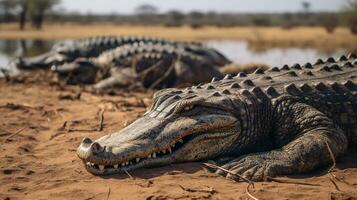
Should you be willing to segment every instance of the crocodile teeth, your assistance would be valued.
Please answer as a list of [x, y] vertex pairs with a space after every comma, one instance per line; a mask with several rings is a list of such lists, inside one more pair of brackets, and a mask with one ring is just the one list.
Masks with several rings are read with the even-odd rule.
[[175, 147], [175, 144], [170, 145], [173, 147]]
[[183, 143], [183, 140], [181, 139], [177, 142]]
[[114, 165], [114, 168], [117, 169], [118, 168], [118, 164]]
[[165, 154], [166, 154], [166, 150], [162, 150], [162, 153]]
[[140, 158], [136, 158], [136, 162], [139, 162], [140, 160]]
[[130, 160], [129, 164], [132, 165], [132, 162]]
[[129, 164], [128, 160], [125, 164], [125, 165], [129, 165]]
[[171, 147], [168, 148], [169, 153], [172, 153]]
[[125, 163], [121, 163], [122, 166], [125, 166]]
[[151, 158], [151, 154], [147, 157], [150, 158]]
[[156, 158], [156, 153], [154, 152], [152, 156], [154, 158]]
[[105, 170], [104, 169], [104, 165], [99, 165], [100, 172], [101, 171]]

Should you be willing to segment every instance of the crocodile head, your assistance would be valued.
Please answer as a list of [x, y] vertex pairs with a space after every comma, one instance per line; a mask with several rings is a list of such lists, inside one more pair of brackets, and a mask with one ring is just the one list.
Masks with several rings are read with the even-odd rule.
[[11, 65], [19, 69], [29, 70], [34, 69], [45, 69], [50, 67], [53, 63], [54, 58], [58, 59], [58, 56], [56, 56], [51, 53], [46, 53], [38, 56], [27, 58], [23, 58], [21, 57], [17, 58], [13, 61], [12, 61]]
[[87, 171], [97, 175], [102, 175], [119, 173], [135, 169], [140, 168], [171, 164], [172, 163], [205, 160], [221, 155], [228, 155], [234, 147], [235, 141], [240, 137], [241, 127], [241, 123], [240, 118], [237, 114], [237, 107], [232, 103], [232, 99], [238, 97], [231, 95], [226, 95], [224, 90], [222, 93], [206, 91], [199, 95], [195, 94], [189, 89], [183, 90], [171, 89], [167, 89], [155, 93], [153, 104], [145, 114], [130, 125], [118, 132], [104, 136], [94, 141], [88, 138], [84, 138], [77, 150], [77, 155], [83, 162]]
[[215, 49], [211, 48], [210, 47], [207, 51], [208, 56], [212, 61], [212, 63], [218, 66], [224, 66], [228, 64], [229, 64], [233, 63], [226, 57], [221, 53]]
[[14, 60], [11, 64], [19, 69], [29, 70], [34, 69], [47, 69], [51, 67], [52, 65], [56, 64], [60, 64], [73, 61], [76, 57], [78, 57], [79, 53], [76, 49], [71, 50], [64, 48], [58, 48], [56, 49], [51, 51], [34, 57], [24, 58], [20, 57]]
[[87, 59], [83, 58], [80, 58], [71, 63], [67, 63], [60, 65], [52, 65], [51, 70], [57, 74], [57, 78], [60, 80], [64, 80], [67, 84], [91, 84], [95, 82], [98, 70], [98, 69], [92, 62]]
[[187, 49], [197, 55], [199, 55], [203, 57], [213, 65], [218, 66], [224, 66], [228, 64], [231, 64], [232, 62], [222, 54], [220, 52], [213, 48], [203, 47], [198, 48], [192, 47], [187, 47]]

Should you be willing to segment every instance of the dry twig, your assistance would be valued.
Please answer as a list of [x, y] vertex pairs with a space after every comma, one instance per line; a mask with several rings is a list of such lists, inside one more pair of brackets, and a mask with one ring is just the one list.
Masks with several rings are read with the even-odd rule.
[[66, 121], [62, 124], [63, 125], [56, 130], [60, 132], [54, 133], [56, 134], [51, 135], [50, 140], [51, 140], [63, 134], [66, 134], [62, 131], [65, 131], [67, 126], [67, 121]]
[[239, 174], [235, 173], [231, 171], [216, 165], [209, 163], [202, 163], [205, 165], [211, 168], [219, 169], [227, 173], [235, 176], [241, 179], [250, 184], [254, 184], [253, 185], [255, 184], [250, 180], [244, 177]]
[[279, 183], [294, 184], [302, 185], [311, 186], [323, 186], [319, 184], [307, 183], [299, 182], [288, 180], [283, 180], [271, 177], [267, 177], [267, 180], [270, 181], [276, 182]]
[[3, 142], [4, 143], [9, 139], [16, 135], [20, 133], [25, 129], [27, 128], [25, 127], [24, 127], [20, 129], [14, 133], [8, 136]]
[[8, 103], [7, 103], [4, 105], [0, 105], [1, 108], [7, 108], [16, 110], [17, 109], [28, 109], [41, 110], [44, 108], [41, 106], [35, 106], [28, 104], [23, 103], [25, 104]]
[[186, 188], [179, 184], [179, 187], [183, 190], [189, 192], [203, 192], [213, 194], [217, 192], [213, 189], [214, 188], [208, 187], [208, 189], [198, 189]]
[[67, 128], [67, 132], [93, 132], [98, 130], [94, 128], [92, 129], [73, 129], [69, 128], [68, 130]]
[[99, 118], [99, 124], [97, 130], [98, 131], [102, 131], [103, 130], [104, 116], [105, 109], [101, 109], [100, 111]]
[[248, 196], [254, 200], [259, 200], [259, 199], [252, 195], [249, 190], [250, 186], [252, 186], [254, 190], [254, 184], [248, 184], [246, 188], [246, 192]]
[[109, 187], [107, 196], [106, 200], [108, 200], [110, 196], [111, 192], [111, 188]]
[[130, 177], [130, 179], [134, 180], [134, 177], [131, 175], [129, 173], [126, 169], [123, 169], [126, 174]]
[[61, 127], [60, 127], [56, 130], [60, 131], [64, 131], [66, 129], [67, 125], [68, 122], [66, 121], [65, 120]]
[[250, 192], [250, 190], [249, 190], [251, 186], [252, 186], [254, 190], [254, 182], [246, 178], [239, 174], [235, 173], [231, 171], [216, 165], [208, 163], [204, 163], [204, 165], [205, 165], [212, 168], [219, 169], [225, 172], [235, 176], [243, 180], [248, 183], [247, 187], [246, 188], [246, 192], [249, 197], [255, 200], [258, 200], [258, 198], [254, 197]]
[[333, 164], [328, 171], [328, 173], [330, 173], [335, 170], [336, 164], [335, 156], [334, 155], [328, 143], [325, 141], [325, 143], [327, 147], [329, 154], [333, 163]]
[[72, 101], [76, 100], [80, 100], [81, 96], [81, 92], [78, 92], [74, 94], [60, 94], [58, 97], [59, 100], [72, 100]]
[[330, 157], [333, 163], [329, 170], [328, 171], [328, 172], [330, 176], [330, 180], [333, 184], [336, 190], [341, 191], [337, 184], [334, 180], [335, 178], [338, 181], [344, 182], [340, 180], [333, 172], [335, 170], [336, 166], [336, 162], [335, 157], [328, 143], [328, 142], [325, 141], [326, 146], [328, 150]]
[[331, 179], [333, 178], [338, 181], [343, 183], [349, 186], [354, 188], [354, 185], [336, 176], [333, 172], [336, 168], [336, 160], [332, 151], [328, 143], [326, 141], [325, 143], [327, 148], [330, 155], [331, 159], [333, 163], [333, 164], [328, 171], [328, 173], [329, 173], [331, 177], [330, 178], [331, 181], [334, 185], [337, 190], [340, 191], [340, 190], [335, 181]]
[[[341, 191], [337, 184], [334, 180], [333, 177], [330, 177], [330, 180], [334, 186], [337, 191]], [[331, 176], [331, 173], [330, 174]]]

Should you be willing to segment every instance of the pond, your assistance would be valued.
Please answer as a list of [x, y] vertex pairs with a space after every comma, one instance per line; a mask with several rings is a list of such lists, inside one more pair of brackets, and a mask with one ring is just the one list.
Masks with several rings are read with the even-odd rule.
[[216, 41], [208, 41], [207, 44], [219, 50], [234, 62], [240, 64], [265, 64], [269, 66], [274, 66], [281, 67], [285, 64], [292, 65], [298, 63], [303, 64], [307, 62], [315, 62], [318, 58], [325, 59], [331, 57], [338, 57], [344, 54], [348, 54], [348, 50], [342, 48], [331, 51], [325, 51], [318, 49], [314, 48], [290, 47], [275, 47], [263, 48], [260, 46], [255, 46], [248, 43], [247, 41], [218, 40]]
[[[240, 64], [247, 64], [251, 63], [260, 64], [266, 64], [270, 66], [281, 66], [285, 64], [289, 64], [313, 62], [320, 58], [324, 59], [331, 56], [337, 57], [348, 52], [347, 50], [341, 48], [328, 52], [313, 48], [289, 47], [280, 47], [266, 48], [264, 49], [250, 45], [247, 41], [229, 40], [213, 40], [205, 42], [206, 44], [217, 49], [234, 62]], [[34, 56], [48, 51], [55, 42], [56, 41], [30, 40], [0, 40], [0, 68], [8, 68], [8, 64], [15, 56]]]

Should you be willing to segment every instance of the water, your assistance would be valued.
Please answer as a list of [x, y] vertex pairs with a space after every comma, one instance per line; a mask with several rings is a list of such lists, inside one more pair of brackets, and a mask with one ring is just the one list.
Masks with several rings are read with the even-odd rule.
[[[344, 49], [337, 49], [331, 52], [325, 52], [314, 48], [284, 47], [278, 47], [263, 49], [252, 46], [247, 41], [227, 40], [213, 40], [211, 41], [206, 41], [207, 45], [214, 47], [220, 51], [235, 63], [244, 64], [254, 63], [257, 64], [266, 64], [270, 66], [281, 66], [285, 64], [289, 64], [313, 62], [320, 58], [324, 59], [331, 56], [337, 57], [348, 52]], [[0, 40], [0, 68], [10, 69], [8, 64], [14, 57], [21, 56], [25, 56], [25, 57], [38, 55], [50, 50], [55, 41], [31, 40]]]
[[17, 57], [29, 57], [38, 55], [46, 52], [50, 50], [55, 41], [32, 40], [31, 40], [0, 40], [0, 68], [10, 69], [9, 68], [9, 62], [10, 62]]
[[206, 43], [210, 46], [214, 47], [220, 51], [235, 63], [244, 64], [266, 64], [269, 66], [275, 66], [280, 67], [285, 64], [292, 65], [298, 63], [303, 64], [307, 62], [314, 62], [320, 58], [325, 59], [332, 56], [336, 58], [349, 52], [345, 49], [336, 49], [331, 52], [324, 51], [314, 48], [288, 47], [276, 47], [264, 49], [250, 45], [248, 42], [244, 41], [225, 40], [223, 41], [219, 41], [209, 41]]

